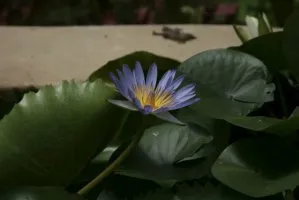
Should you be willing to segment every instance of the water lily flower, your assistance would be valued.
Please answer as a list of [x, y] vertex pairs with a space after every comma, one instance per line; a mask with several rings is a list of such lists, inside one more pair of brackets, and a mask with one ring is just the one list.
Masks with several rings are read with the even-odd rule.
[[150, 67], [146, 79], [140, 62], [136, 62], [135, 68], [131, 71], [128, 65], [123, 65], [122, 70], [117, 70], [118, 78], [115, 74], [111, 73], [110, 74], [111, 79], [117, 89], [127, 100], [109, 100], [111, 103], [133, 111], [139, 111], [145, 115], [152, 114], [161, 119], [175, 123], [184, 124], [181, 122], [167, 111], [176, 110], [191, 105], [199, 101], [195, 91], [195, 84], [190, 84], [180, 87], [184, 79], [183, 75], [176, 77], [176, 70], [169, 70], [162, 76], [161, 80], [157, 83], [157, 79], [158, 73], [156, 64], [152, 64]]
[[245, 42], [259, 36], [269, 33], [273, 32], [272, 26], [271, 25], [266, 14], [264, 13], [263, 13], [258, 17], [253, 17], [255, 16], [248, 15], [245, 17], [245, 21], [248, 29], [248, 31], [247, 31], [241, 27], [237, 26], [234, 25], [234, 27], [235, 31], [242, 42]]

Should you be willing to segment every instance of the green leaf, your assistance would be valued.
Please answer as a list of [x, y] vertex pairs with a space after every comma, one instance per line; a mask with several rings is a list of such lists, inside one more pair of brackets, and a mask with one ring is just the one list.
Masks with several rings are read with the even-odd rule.
[[[212, 136], [203, 130], [196, 130], [197, 127], [181, 126], [175, 124], [165, 123], [160, 125], [150, 128], [145, 131], [144, 135], [140, 141], [138, 148], [135, 151], [119, 169], [117, 169], [117, 173], [134, 177], [155, 180], [184, 179], [188, 177], [190, 178], [195, 174], [189, 173], [191, 174], [181, 173], [185, 170], [183, 168], [172, 166], [175, 164], [186, 158], [194, 155], [203, 145], [212, 141]], [[199, 171], [200, 177], [203, 172]]]
[[[109, 144], [103, 151], [99, 151], [93, 159], [86, 167], [77, 178], [74, 184], [80, 184], [85, 183], [91, 181], [94, 177], [98, 175], [99, 171], [104, 170], [108, 164], [114, 160], [119, 154], [118, 153], [124, 150], [123, 148], [136, 132], [142, 125], [143, 118], [141, 112], [129, 112], [127, 111], [120, 125], [118, 125], [118, 132], [114, 135], [113, 139]], [[152, 115], [147, 115], [146, 120], [143, 130], [154, 125], [161, 124], [162, 120], [161, 120], [156, 117]]]
[[210, 50], [196, 55], [183, 62], [179, 67], [179, 71], [186, 75], [190, 80], [198, 85], [198, 96], [202, 99], [199, 103], [192, 106], [192, 108], [203, 114], [220, 119], [224, 119], [230, 116], [239, 116], [246, 115], [257, 108], [259, 108], [264, 102], [273, 101], [273, 92], [275, 88], [274, 84], [269, 84], [269, 74], [264, 64], [259, 60], [247, 54], [241, 52], [225, 49], [217, 49], [215, 50]]
[[181, 180], [200, 178], [208, 173], [212, 164], [225, 147], [229, 137], [229, 128], [226, 122], [210, 119], [199, 115], [188, 108], [179, 111], [177, 117], [184, 122], [188, 123], [188, 126], [178, 126], [180, 125], [166, 123], [152, 127], [146, 130], [144, 135], [140, 142], [138, 147], [116, 172], [120, 174], [139, 178], [152, 180], [157, 182], [166, 181], [170, 181], [174, 182]]
[[289, 189], [292, 190], [299, 184], [299, 155], [295, 146], [281, 138], [275, 137], [268, 137], [264, 138], [245, 139], [232, 144], [224, 150], [212, 167], [212, 172], [213, 176], [223, 183], [231, 188], [249, 196], [256, 197], [260, 197], [272, 195]]
[[298, 25], [299, 17], [299, 10], [297, 9], [288, 19], [287, 21], [284, 29], [283, 46], [284, 53], [288, 62], [290, 65], [291, 70], [296, 77], [297, 81], [299, 81], [299, 70], [298, 66], [299, 60], [298, 51], [299, 39], [298, 34], [299, 36], [299, 29]]
[[283, 70], [287, 70], [288, 68], [287, 62], [283, 52], [282, 45], [283, 36], [283, 32], [274, 32], [276, 33], [272, 33], [265, 35], [257, 37], [245, 43], [239, 47], [237, 47], [237, 50], [242, 52], [247, 53], [257, 58], [263, 62], [266, 66], [270, 72], [274, 72], [275, 73], [279, 72]]
[[36, 93], [28, 93], [24, 97], [0, 123], [0, 187], [13, 187], [24, 184], [29, 185], [69, 185], [73, 180], [82, 170], [94, 155], [97, 151], [101, 151], [107, 144], [113, 136], [123, 115], [122, 110], [106, 101], [109, 98], [114, 98], [115, 92], [109, 88], [100, 80], [91, 83], [87, 82], [82, 83], [68, 82], [65, 81], [56, 86], [46, 86], [42, 88]]
[[36, 92], [38, 89], [34, 87], [30, 86], [26, 87], [20, 88], [1, 88], [0, 91], [0, 119], [1, 119], [10, 112], [14, 105], [20, 101], [23, 97], [25, 93], [32, 92]]
[[168, 190], [157, 190], [156, 192], [148, 194], [146, 196], [134, 199], [139, 200], [192, 200], [199, 200], [197, 199], [206, 200], [252, 200], [256, 199], [254, 198], [249, 197], [223, 186], [215, 186], [210, 183], [208, 183], [204, 186], [198, 184], [194, 184], [193, 186], [185, 184], [181, 184], [176, 188], [177, 192], [173, 192]]
[[101, 192], [97, 199], [98, 200], [116, 200], [120, 199], [118, 198], [111, 192], [105, 190]]
[[127, 64], [131, 67], [135, 66], [136, 61], [139, 61], [142, 65], [144, 70], [147, 70], [150, 66], [151, 64], [156, 63], [158, 67], [159, 72], [163, 73], [164, 72], [172, 68], [176, 68], [180, 63], [179, 61], [172, 59], [156, 55], [149, 52], [143, 51], [137, 51], [124, 56], [114, 60], [108, 62], [108, 63], [101, 67], [96, 71], [91, 74], [89, 78], [90, 81], [93, 81], [99, 78], [103, 79], [106, 82], [111, 82], [109, 77], [109, 73], [111, 72], [115, 72], [117, 68], [118, 69], [121, 68], [123, 64]]
[[151, 160], [158, 164], [172, 164], [176, 163], [188, 156], [191, 156], [195, 153], [205, 144], [209, 143], [213, 140], [212, 136], [203, 131], [196, 130], [196, 127], [184, 126], [179, 126], [171, 124], [166, 123], [149, 129], [145, 131], [144, 136], [141, 140], [139, 144], [140, 149], [144, 152], [149, 156]]
[[78, 195], [69, 193], [65, 191], [61, 188], [51, 187], [24, 187], [16, 189], [7, 191], [2, 195], [0, 197], [1, 200], [84, 200], [84, 198]]
[[280, 119], [268, 117], [260, 116], [236, 117], [228, 118], [225, 120], [237, 126], [256, 131], [258, 131], [280, 135], [284, 135], [293, 133], [294, 131], [299, 130], [299, 112], [298, 114], [299, 107], [297, 107], [292, 114], [288, 119]]

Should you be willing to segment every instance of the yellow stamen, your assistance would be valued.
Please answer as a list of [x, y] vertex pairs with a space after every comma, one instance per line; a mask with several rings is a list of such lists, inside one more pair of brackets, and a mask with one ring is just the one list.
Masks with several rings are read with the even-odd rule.
[[155, 91], [155, 90], [145, 87], [139, 86], [135, 88], [134, 93], [136, 97], [140, 102], [142, 107], [149, 106], [151, 106], [153, 110], [154, 111], [162, 107], [164, 107], [170, 105], [172, 102], [172, 96], [170, 93], [164, 92]]

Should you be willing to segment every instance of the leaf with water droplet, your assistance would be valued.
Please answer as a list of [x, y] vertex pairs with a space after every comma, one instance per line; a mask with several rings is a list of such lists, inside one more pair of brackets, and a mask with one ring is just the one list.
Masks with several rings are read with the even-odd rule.
[[299, 111], [298, 113], [299, 107], [297, 107], [290, 116], [289, 118], [285, 119], [280, 119], [262, 116], [248, 116], [230, 117], [226, 119], [226, 121], [237, 126], [245, 128], [251, 130], [260, 132], [264, 132], [273, 134], [282, 135], [290, 134], [297, 130], [299, 130]]

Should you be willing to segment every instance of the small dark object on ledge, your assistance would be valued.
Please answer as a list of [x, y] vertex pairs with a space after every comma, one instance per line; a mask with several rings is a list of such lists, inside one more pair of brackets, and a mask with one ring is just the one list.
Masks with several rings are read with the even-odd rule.
[[162, 28], [162, 32], [159, 32], [153, 31], [153, 35], [163, 36], [165, 39], [169, 39], [175, 41], [179, 43], [184, 43], [190, 40], [196, 39], [197, 38], [193, 35], [192, 34], [183, 32], [183, 30], [179, 28], [172, 28], [165, 26]]

